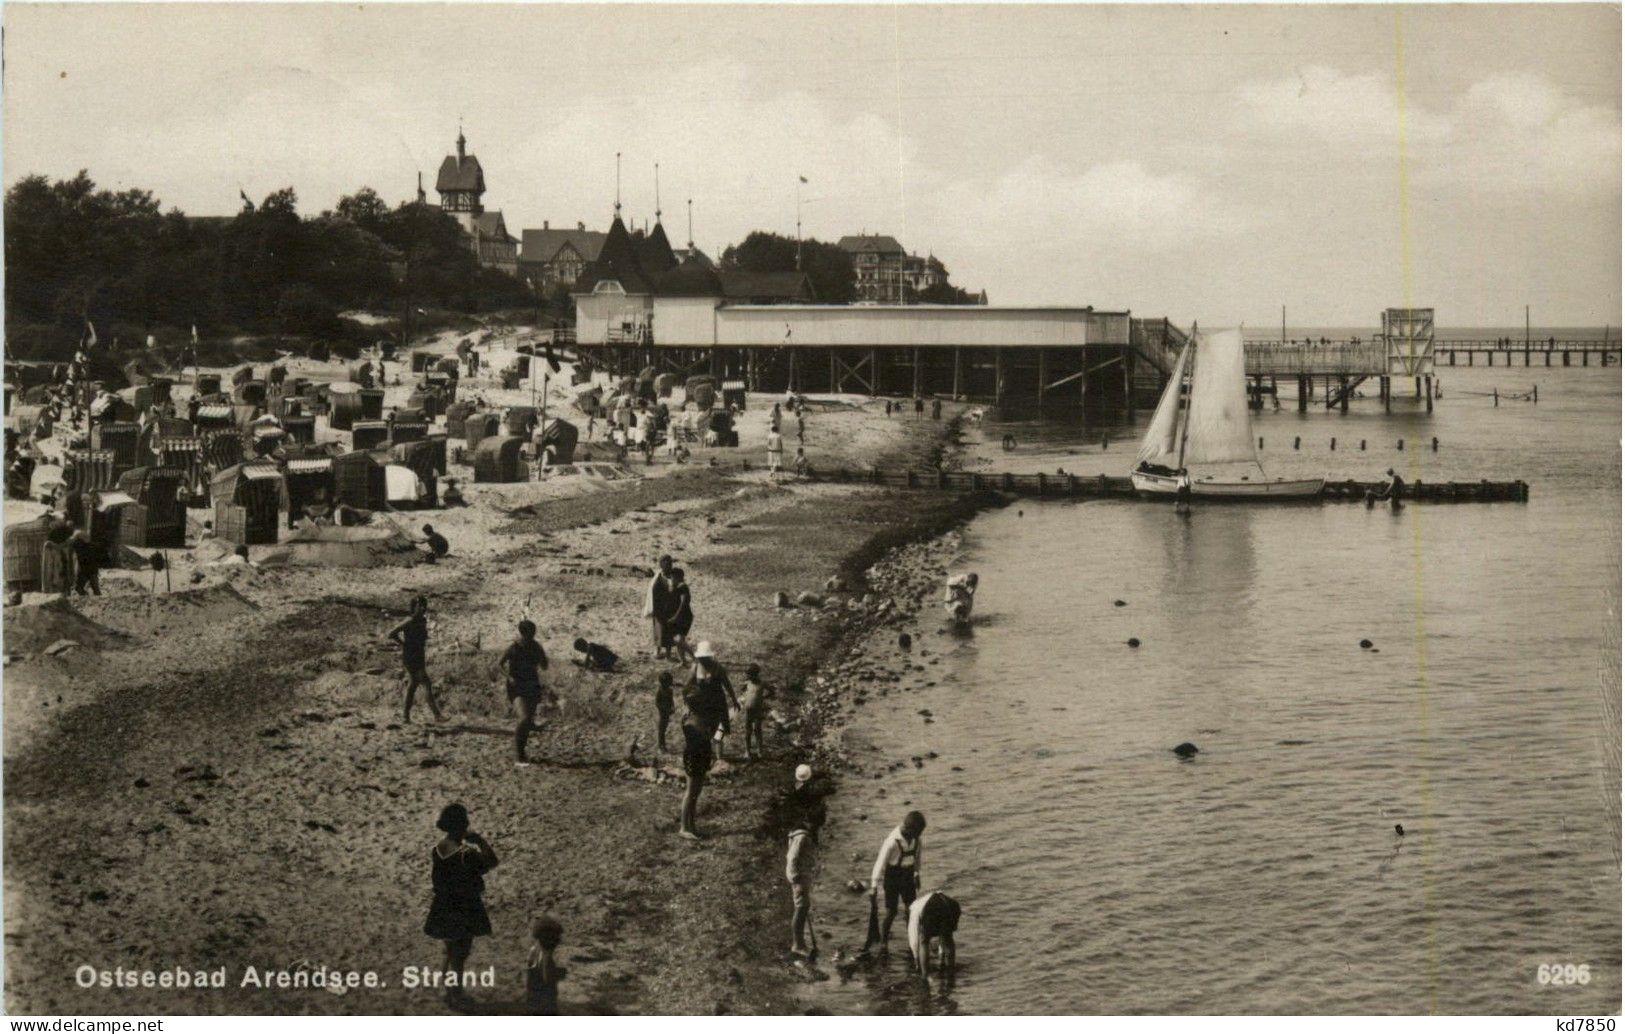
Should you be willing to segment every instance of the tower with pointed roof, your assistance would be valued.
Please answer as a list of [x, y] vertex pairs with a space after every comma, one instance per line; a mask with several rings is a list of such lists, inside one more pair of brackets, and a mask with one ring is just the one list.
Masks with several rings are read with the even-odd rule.
[[486, 212], [481, 201], [486, 188], [481, 165], [477, 157], [467, 152], [466, 140], [459, 124], [455, 155], [447, 155], [441, 163], [436, 181], [441, 210], [454, 217], [468, 236], [470, 248], [482, 265], [498, 268], [513, 276], [518, 272], [518, 241], [509, 234], [500, 211]]
[[486, 189], [482, 167], [477, 157], [466, 152], [466, 140], [460, 125], [454, 155], [447, 155], [443, 160], [437, 176], [436, 186], [442, 210], [454, 215], [466, 229], [472, 229], [473, 218], [483, 213], [482, 197]]

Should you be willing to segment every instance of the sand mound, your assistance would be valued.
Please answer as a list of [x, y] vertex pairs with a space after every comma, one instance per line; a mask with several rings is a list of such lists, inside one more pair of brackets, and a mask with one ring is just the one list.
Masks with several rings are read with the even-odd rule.
[[81, 601], [79, 605], [84, 611], [119, 632], [148, 636], [160, 631], [184, 628], [190, 623], [213, 623], [256, 611], [258, 606], [245, 598], [230, 584], [217, 584], [209, 586], [141, 596], [103, 597]]
[[386, 520], [369, 525], [354, 527], [305, 527], [297, 529], [282, 542], [280, 551], [286, 554], [286, 562], [293, 565], [335, 567], [363, 567], [414, 562], [418, 552], [412, 540], [396, 526]]
[[83, 615], [68, 600], [54, 599], [39, 604], [7, 608], [3, 615], [3, 642], [6, 653], [22, 655], [41, 652], [60, 640], [67, 640], [95, 650], [115, 644], [122, 636], [117, 632]]

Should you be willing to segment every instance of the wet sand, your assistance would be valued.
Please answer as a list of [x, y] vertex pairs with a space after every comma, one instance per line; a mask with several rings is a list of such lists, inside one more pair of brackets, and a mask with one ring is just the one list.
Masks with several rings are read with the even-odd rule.
[[[470, 966], [496, 966], [496, 988], [474, 991], [485, 1010], [517, 1008], [529, 918], [550, 911], [565, 923], [566, 1011], [648, 1013], [801, 1012], [795, 979], [783, 962], [788, 914], [779, 841], [766, 833], [771, 801], [800, 760], [828, 766], [826, 722], [846, 707], [812, 672], [843, 644], [910, 608], [894, 584], [865, 594], [862, 573], [892, 546], [934, 533], [969, 515], [983, 500], [787, 482], [709, 468], [709, 454], [758, 459], [769, 400], [752, 398], [739, 450], [701, 450], [687, 467], [658, 464], [637, 481], [571, 479], [511, 486], [464, 485], [470, 507], [402, 517], [407, 528], [429, 519], [453, 544], [443, 563], [351, 568], [207, 569], [175, 554], [174, 593], [148, 595], [149, 574], [108, 572], [104, 598], [6, 612], [6, 995], [10, 1012], [444, 1012], [438, 992], [402, 987], [402, 968], [439, 965], [440, 945], [423, 935], [436, 812], [460, 799], [503, 860], [486, 882], [495, 935], [477, 942]], [[658, 662], [640, 608], [648, 567], [662, 551], [675, 555], [695, 588], [695, 639], [710, 639], [736, 677], [754, 660], [780, 690], [763, 763], [741, 763], [738, 733], [701, 802], [699, 845], [675, 837], [681, 755], [655, 752], [653, 692]], [[814, 462], [925, 464], [938, 453], [946, 424], [885, 416], [878, 405], [810, 417], [807, 448]], [[495, 661], [522, 613], [538, 621], [561, 706], [530, 741], [534, 768], [517, 770]], [[431, 599], [429, 667], [447, 721], [435, 724], [421, 698], [411, 726], [400, 725], [396, 655], [382, 637], [418, 591]], [[105, 969], [227, 969], [223, 990], [77, 989], [73, 973], [82, 963]], [[246, 966], [376, 971], [387, 987], [342, 993], [238, 987]], [[622, 672], [592, 675], [568, 663], [576, 635], [607, 643], [623, 656]], [[776, 608], [774, 593], [820, 592], [833, 575], [851, 587], [825, 608]], [[59, 638], [82, 644], [46, 655]]]

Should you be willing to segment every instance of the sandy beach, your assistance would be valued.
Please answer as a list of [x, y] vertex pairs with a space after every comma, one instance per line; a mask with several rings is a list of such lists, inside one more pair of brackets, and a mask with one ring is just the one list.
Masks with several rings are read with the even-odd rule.
[[[742, 457], [758, 466], [771, 398], [751, 397], [738, 450], [699, 450], [690, 465], [632, 463], [637, 479], [562, 478], [516, 485], [465, 485], [467, 508], [393, 515], [410, 530], [428, 520], [451, 541], [451, 557], [433, 566], [405, 557], [369, 569], [284, 566], [213, 568], [175, 552], [172, 591], [151, 593], [148, 572], [106, 572], [103, 598], [31, 602], [5, 612], [7, 1004], [11, 1012], [444, 1012], [438, 991], [403, 986], [404, 969], [439, 966], [440, 945], [423, 934], [435, 816], [445, 802], [462, 801], [503, 862], [486, 880], [495, 934], [476, 943], [471, 967], [495, 966], [495, 987], [473, 992], [484, 1011], [518, 1010], [529, 919], [547, 911], [565, 924], [563, 1006], [569, 1013], [797, 1012], [796, 971], [786, 965], [788, 901], [770, 805], [799, 761], [830, 768], [851, 695], [817, 673], [858, 637], [906, 617], [935, 574], [928, 565], [891, 565], [869, 585], [864, 574], [893, 547], [943, 531], [989, 500], [771, 480], [734, 469]], [[694, 585], [695, 639], [709, 639], [736, 677], [754, 661], [777, 690], [765, 761], [746, 763], [736, 734], [701, 801], [699, 845], [675, 837], [682, 758], [655, 750], [653, 691], [659, 670], [685, 671], [654, 658], [641, 601], [651, 566], [670, 552]], [[806, 450], [815, 463], [929, 465], [939, 454], [952, 423], [886, 415], [879, 401], [810, 415]], [[496, 660], [522, 615], [537, 621], [560, 704], [531, 739], [532, 769], [516, 770]], [[446, 721], [435, 724], [421, 698], [411, 726], [400, 724], [397, 654], [383, 636], [418, 592], [430, 599], [429, 668]], [[75, 970], [227, 970], [224, 989], [80, 989]], [[246, 969], [375, 971], [384, 986], [343, 992], [241, 987]], [[593, 675], [569, 663], [577, 635], [608, 644], [622, 656], [621, 671]], [[825, 595], [825, 606], [776, 607], [777, 592]], [[492, 403], [517, 402], [497, 389], [479, 387]]]

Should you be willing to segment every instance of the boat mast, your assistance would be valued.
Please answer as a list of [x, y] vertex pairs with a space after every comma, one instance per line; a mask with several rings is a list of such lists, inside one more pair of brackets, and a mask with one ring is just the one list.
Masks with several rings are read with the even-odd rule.
[[[1182, 388], [1179, 395], [1185, 400], [1183, 410], [1185, 415], [1181, 427], [1178, 460], [1175, 471], [1183, 471], [1189, 420], [1189, 411], [1191, 399]], [[1193, 321], [1190, 344], [1191, 348], [1191, 356], [1190, 363], [1186, 372], [1190, 374], [1190, 383], [1194, 386], [1194, 370], [1200, 352], [1197, 346], [1197, 324]]]

